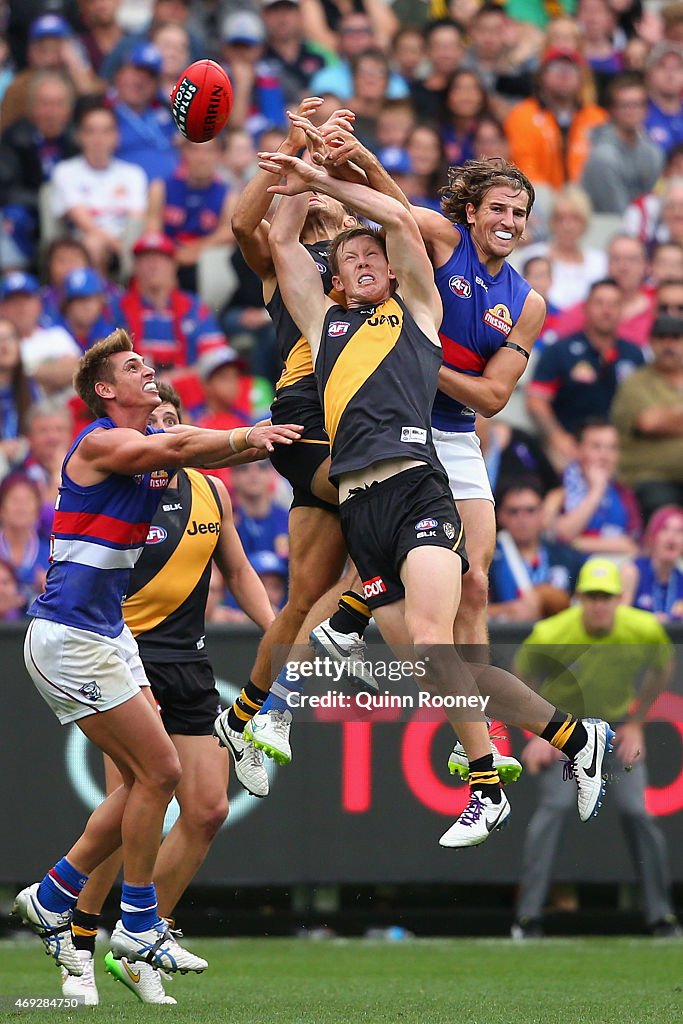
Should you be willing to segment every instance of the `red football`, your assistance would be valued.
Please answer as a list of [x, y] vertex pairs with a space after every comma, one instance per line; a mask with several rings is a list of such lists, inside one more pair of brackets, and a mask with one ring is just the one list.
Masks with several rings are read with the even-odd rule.
[[221, 131], [228, 119], [233, 104], [233, 92], [229, 77], [219, 64], [209, 59], [202, 59], [192, 64], [182, 73], [171, 94], [173, 118], [180, 132], [191, 141], [199, 143], [212, 139]]

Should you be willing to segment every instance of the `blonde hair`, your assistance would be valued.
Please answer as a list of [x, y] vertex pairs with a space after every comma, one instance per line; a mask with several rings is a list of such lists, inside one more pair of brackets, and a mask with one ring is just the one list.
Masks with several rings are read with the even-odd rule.
[[586, 192], [577, 185], [570, 184], [557, 191], [553, 199], [550, 214], [551, 221], [560, 205], [569, 205], [579, 212], [587, 227], [593, 211], [590, 198]]
[[96, 392], [95, 387], [99, 381], [113, 382], [113, 371], [109, 358], [118, 352], [133, 351], [133, 343], [128, 333], [122, 328], [118, 328], [102, 340], [94, 344], [81, 358], [73, 380], [74, 387], [78, 395], [97, 418], [107, 415], [106, 407]]

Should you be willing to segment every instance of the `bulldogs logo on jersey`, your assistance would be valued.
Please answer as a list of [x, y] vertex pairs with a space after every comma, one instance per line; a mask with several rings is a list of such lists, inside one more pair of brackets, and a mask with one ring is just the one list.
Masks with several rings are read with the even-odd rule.
[[87, 683], [80, 687], [78, 692], [80, 693], [90, 701], [95, 702], [102, 698], [101, 689], [95, 680]]
[[472, 291], [471, 285], [469, 281], [461, 275], [454, 275], [449, 280], [449, 288], [458, 298], [468, 299], [471, 297]]

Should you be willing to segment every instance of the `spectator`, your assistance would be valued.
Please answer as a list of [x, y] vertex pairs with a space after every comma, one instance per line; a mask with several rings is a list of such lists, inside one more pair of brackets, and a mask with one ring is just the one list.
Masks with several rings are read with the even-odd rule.
[[78, 96], [98, 91], [99, 83], [74, 40], [68, 23], [61, 17], [55, 14], [45, 14], [32, 23], [29, 30], [28, 57], [28, 66], [17, 74], [5, 92], [0, 113], [0, 122], [5, 130], [20, 118], [29, 116], [29, 99], [33, 81], [37, 74], [44, 71], [59, 72], [69, 80]]
[[[642, 194], [650, 192], [658, 179], [663, 165], [663, 151], [645, 134], [644, 123], [647, 106], [647, 94], [641, 76], [634, 72], [625, 72], [612, 80], [607, 89], [607, 105], [610, 117], [609, 122], [596, 128], [592, 135], [589, 156], [583, 172], [582, 183], [591, 199], [596, 212], [624, 214], [629, 204]], [[603, 0], [590, 0], [591, 4]]]
[[269, 551], [284, 559], [288, 557], [288, 513], [283, 507], [274, 503], [273, 499], [276, 483], [276, 474], [269, 462], [264, 460], [233, 467], [232, 472], [236, 528], [245, 551], [250, 559], [256, 552]]
[[683, 46], [683, 3], [679, 2], [673, 2], [665, 5], [661, 10], [662, 25], [664, 38], [667, 42], [673, 42]]
[[225, 148], [222, 161], [221, 174], [234, 193], [238, 194], [245, 186], [257, 169], [257, 151], [252, 137], [246, 129], [228, 127], [225, 133]]
[[474, 143], [476, 128], [480, 118], [488, 113], [488, 105], [487, 92], [481, 80], [474, 71], [461, 69], [453, 75], [447, 87], [442, 135], [446, 157], [449, 165], [458, 165], [476, 156]]
[[389, 66], [386, 56], [379, 49], [370, 49], [352, 59], [353, 96], [349, 102], [350, 108], [356, 113], [355, 132], [360, 141], [369, 149], [373, 151], [377, 150], [377, 120], [386, 97], [389, 78]]
[[3, 32], [0, 36], [0, 104], [9, 85], [14, 77], [13, 65], [9, 48], [5, 35]]
[[655, 245], [650, 263], [650, 275], [649, 284], [650, 290], [656, 293], [662, 284], [670, 280], [683, 281], [683, 246], [668, 241]]
[[[616, 728], [615, 751], [604, 763], [614, 783], [609, 794], [615, 802], [641, 884], [648, 926], [654, 935], [669, 936], [681, 935], [672, 906], [664, 837], [645, 807], [644, 722], [655, 697], [667, 686], [672, 675], [673, 653], [668, 636], [653, 615], [620, 605], [621, 583], [617, 567], [605, 559], [591, 559], [582, 567], [577, 586], [581, 604], [537, 624], [516, 655], [516, 671], [535, 686], [544, 697], [572, 714], [602, 717], [623, 723]], [[560, 752], [534, 736], [521, 754], [529, 775], [539, 775], [539, 804], [527, 828], [513, 939], [537, 938], [543, 935], [542, 916], [564, 819], [573, 803], [573, 787], [561, 784]]]
[[41, 499], [41, 514], [39, 532], [45, 537], [50, 537], [55, 502], [61, 477], [61, 467], [71, 442], [73, 430], [72, 419], [68, 408], [62, 403], [54, 399], [33, 403], [27, 418], [28, 440], [28, 453], [20, 469], [38, 488]]
[[27, 477], [20, 473], [11, 473], [0, 485], [0, 559], [8, 562], [14, 570], [24, 601], [28, 604], [44, 589], [45, 578], [49, 564], [49, 541], [39, 535], [38, 528], [40, 519], [41, 503], [38, 487]]
[[304, 25], [306, 37], [315, 43], [329, 50], [333, 50], [339, 36], [344, 34], [346, 23], [345, 19], [351, 11], [361, 13], [368, 19], [373, 36], [373, 43], [387, 51], [400, 23], [391, 9], [391, 5], [381, 0], [356, 0], [350, 5], [341, 0], [306, 0], [304, 8]]
[[539, 443], [532, 435], [496, 415], [492, 420], [478, 415], [476, 423], [476, 430], [479, 437], [489, 479], [494, 495], [498, 496], [504, 493], [514, 484], [520, 481], [532, 479], [544, 495], [558, 484], [558, 477]]
[[44, 256], [44, 273], [46, 282], [41, 291], [44, 314], [55, 322], [60, 316], [64, 280], [72, 270], [81, 269], [91, 266], [91, 261], [89, 255], [82, 242], [68, 236], [63, 236], [55, 239], [50, 244]]
[[71, 388], [72, 380], [81, 351], [63, 326], [46, 323], [43, 311], [38, 282], [32, 275], [16, 271], [5, 277], [0, 288], [0, 314], [8, 318], [15, 326], [21, 339], [21, 355], [24, 372], [38, 383], [46, 394], [59, 394]]
[[105, 58], [122, 42], [130, 38], [121, 26], [118, 17], [121, 0], [79, 0], [79, 12], [84, 28], [79, 34], [79, 38], [94, 72], [99, 75]]
[[312, 45], [306, 38], [299, 0], [260, 0], [266, 36], [265, 60], [274, 67], [281, 82], [287, 105], [293, 108], [297, 106], [302, 96], [311, 95], [309, 87], [312, 77], [326, 65], [326, 61], [320, 49]]
[[509, 160], [509, 147], [508, 140], [501, 123], [493, 117], [488, 115], [483, 115], [479, 119], [475, 128], [474, 141], [475, 158], [482, 159], [489, 159], [497, 157]]
[[521, 621], [532, 622], [567, 608], [576, 583], [577, 576], [584, 559], [581, 554], [567, 545], [544, 541], [542, 537], [543, 517], [543, 503], [541, 489], [533, 480], [525, 481], [523, 477], [506, 489], [497, 508], [497, 516], [500, 527], [490, 573], [489, 618], [495, 621]]
[[551, 263], [552, 283], [549, 299], [556, 308], [563, 310], [584, 300], [590, 286], [605, 275], [607, 267], [604, 250], [584, 245], [582, 240], [588, 228], [591, 215], [591, 203], [586, 193], [575, 185], [566, 185], [556, 194], [552, 203], [549, 222], [550, 237], [548, 242], [534, 243], [523, 250], [526, 260], [538, 255], [547, 256]]
[[147, 224], [148, 230], [163, 231], [174, 244], [180, 286], [191, 291], [197, 291], [197, 263], [202, 252], [209, 247], [229, 244], [232, 239], [227, 185], [218, 178], [218, 168], [221, 155], [221, 143], [218, 138], [197, 145], [185, 139], [180, 144], [181, 164], [172, 177], [165, 181], [157, 180], [150, 185]]
[[549, 493], [545, 500], [545, 515], [548, 535], [587, 554], [635, 555], [642, 522], [635, 497], [629, 489], [615, 479], [619, 461], [619, 436], [615, 427], [607, 421], [595, 418], [584, 422], [577, 432], [577, 457], [564, 470], [561, 487]]
[[[550, 298], [553, 281], [553, 273], [551, 260], [546, 256], [536, 256], [532, 255], [526, 259], [522, 266], [522, 276], [544, 299], [546, 303], [546, 317], [538, 340], [533, 348], [529, 362], [528, 373], [534, 367], [538, 357], [545, 346], [552, 344], [556, 341], [559, 335], [557, 324], [562, 315], [559, 309]], [[523, 386], [521, 379], [518, 385]]]
[[71, 125], [73, 114], [73, 88], [61, 72], [45, 71], [34, 76], [29, 87], [27, 115], [18, 119], [3, 131], [1, 141], [14, 151], [19, 163], [18, 184], [30, 193], [36, 193], [43, 183], [49, 180], [57, 162], [75, 155], [78, 150], [71, 132]]
[[275, 67], [263, 60], [265, 40], [264, 26], [259, 16], [250, 11], [238, 11], [227, 16], [222, 25], [222, 36], [224, 44], [223, 59], [232, 82], [234, 96], [230, 122], [232, 128], [245, 128], [255, 139], [268, 125], [284, 125], [286, 121], [284, 92]]
[[[196, 32], [190, 14], [190, 0], [145, 0], [144, 6], [148, 11], [151, 7], [151, 18], [141, 31], [138, 27], [139, 21], [137, 19], [135, 32], [124, 37], [105, 58], [100, 69], [100, 77], [107, 81], [113, 81], [133, 50], [149, 44], [156, 29], [161, 25], [172, 24], [180, 26], [188, 34], [190, 43], [190, 60], [194, 61], [207, 56], [207, 47], [214, 44], [220, 40], [220, 32], [214, 31], [209, 42], [203, 34]], [[220, 60], [220, 52], [215, 56]]]
[[[676, 222], [674, 232], [676, 244], [680, 244], [683, 239], [683, 230], [680, 211], [683, 194], [683, 143], [676, 145], [667, 153], [662, 175], [652, 192], [639, 196], [628, 208], [624, 216], [623, 224], [626, 232], [639, 238], [648, 245], [672, 240], [671, 229], [667, 226], [674, 213]], [[663, 209], [665, 205], [674, 209], [667, 212], [667, 223], [664, 222]]]
[[546, 442], [549, 457], [556, 467], [562, 468], [576, 456], [576, 443], [573, 435], [586, 420], [604, 414], [610, 407], [619, 382], [644, 362], [642, 350], [617, 336], [620, 294], [615, 281], [607, 279], [592, 285], [585, 307], [585, 329], [581, 332], [556, 342], [541, 353], [527, 392], [527, 408]]
[[376, 135], [379, 149], [395, 148], [404, 149], [406, 145], [408, 137], [416, 122], [415, 112], [409, 100], [390, 100], [384, 101], [377, 119]]
[[205, 354], [199, 361], [198, 371], [204, 385], [205, 406], [200, 410], [194, 410], [196, 421], [200, 427], [221, 430], [229, 430], [250, 421], [252, 417], [248, 395], [244, 386], [246, 382], [244, 375], [246, 364], [234, 349], [224, 345]]
[[683, 103], [681, 99], [683, 92], [683, 47], [677, 44], [664, 41], [653, 48], [647, 60], [647, 75], [648, 105], [645, 121], [645, 128], [651, 140], [659, 146], [663, 152], [668, 153], [674, 146], [683, 142]]
[[125, 250], [126, 240], [137, 221], [141, 225], [147, 202], [147, 181], [144, 172], [136, 164], [114, 157], [119, 141], [116, 115], [103, 102], [96, 100], [82, 107], [77, 120], [77, 136], [83, 154], [57, 164], [53, 174], [52, 208], [56, 217], [66, 219], [72, 230], [85, 246], [94, 265], [105, 274], [110, 268], [119, 267]]
[[436, 128], [425, 125], [417, 125], [411, 132], [407, 140], [406, 149], [411, 175], [411, 190], [409, 194], [410, 201], [415, 205], [431, 208], [440, 211], [440, 190], [446, 178], [447, 163], [440, 135]]
[[622, 566], [623, 602], [655, 614], [660, 622], [683, 621], [683, 572], [679, 566], [683, 557], [683, 506], [665, 505], [653, 514], [644, 533], [642, 546], [644, 553], [632, 563]]
[[62, 316], [61, 323], [84, 352], [96, 342], [111, 333], [115, 326], [106, 303], [106, 286], [104, 281], [94, 269], [82, 268], [70, 272], [64, 281], [61, 306]]
[[127, 55], [115, 78], [116, 91], [112, 103], [118, 126], [119, 141], [116, 156], [139, 166], [144, 170], [149, 180], [171, 176], [177, 165], [178, 155], [174, 144], [176, 130], [167, 100], [160, 102], [159, 93], [162, 59], [158, 50], [151, 44], [141, 44], [133, 48]]
[[159, 51], [162, 61], [160, 83], [160, 93], [164, 96], [170, 96], [173, 89], [181, 74], [191, 62], [191, 42], [189, 32], [183, 25], [172, 22], [161, 22], [154, 26], [150, 33], [150, 42]]
[[612, 409], [612, 418], [619, 431], [621, 444], [620, 479], [633, 487], [646, 520], [662, 505], [683, 504], [683, 309], [677, 316], [659, 315], [653, 325], [650, 342], [654, 357], [652, 363], [639, 369], [620, 385]]
[[413, 105], [423, 119], [435, 121], [442, 117], [449, 81], [460, 66], [464, 56], [463, 31], [457, 23], [446, 18], [432, 23], [426, 27], [425, 32], [428, 59], [430, 70], [425, 78], [412, 84], [410, 90]]
[[420, 79], [428, 66], [425, 39], [421, 30], [416, 25], [403, 25], [397, 32], [392, 40], [391, 55], [392, 66], [397, 73], [410, 87]]
[[505, 130], [509, 141], [511, 158], [531, 179], [534, 185], [545, 185], [556, 190], [569, 182], [576, 182], [580, 179], [590, 148], [589, 138], [591, 130], [607, 120], [607, 112], [593, 103], [582, 101], [582, 77], [583, 59], [579, 53], [552, 48], [544, 54], [537, 79], [536, 95], [517, 104], [506, 119]]
[[[311, 95], [323, 96], [327, 94], [334, 94], [345, 104], [349, 102], [353, 93], [353, 84], [351, 63], [355, 58], [369, 49], [378, 48], [378, 41], [374, 33], [371, 20], [362, 10], [351, 10], [343, 16], [340, 22], [335, 48], [339, 59], [334, 63], [316, 72], [310, 81], [309, 91]], [[408, 88], [406, 83], [397, 73], [391, 72], [387, 96], [392, 99], [400, 99], [408, 97]]]
[[20, 590], [16, 574], [12, 565], [5, 560], [0, 560], [0, 621], [5, 622], [20, 620], [26, 604]]
[[28, 443], [26, 439], [29, 409], [37, 396], [35, 388], [26, 376], [22, 366], [19, 335], [16, 327], [8, 318], [0, 317], [0, 476], [4, 476], [10, 467], [14, 467], [23, 460], [27, 453]]
[[[615, 11], [606, 0], [579, 0], [577, 18], [582, 37], [582, 52], [595, 77], [598, 87], [599, 96], [601, 101], [611, 78], [624, 70], [624, 60], [621, 48], [617, 41], [617, 16]], [[624, 44], [625, 40], [622, 34], [620, 42]]]
[[288, 574], [287, 562], [272, 551], [267, 550], [252, 553], [249, 557], [250, 563], [259, 576], [265, 588], [273, 610], [277, 614], [286, 603]]
[[196, 295], [178, 289], [174, 247], [172, 242], [160, 232], [146, 232], [138, 240], [133, 248], [134, 262], [132, 282], [112, 311], [114, 321], [125, 325], [136, 340], [136, 351], [152, 362], [158, 371], [166, 374], [190, 370], [205, 352], [225, 344], [225, 340], [210, 310]]
[[504, 7], [487, 0], [478, 9], [472, 19], [469, 34], [471, 42], [462, 62], [462, 67], [475, 73], [487, 91], [490, 105], [498, 117], [505, 117], [511, 103], [530, 94], [532, 83], [532, 73], [537, 63], [537, 58], [522, 58], [514, 45], [515, 27]]
[[655, 295], [655, 311], [657, 315], [672, 316], [683, 320], [683, 274], [679, 278], [664, 280], [658, 285]]
[[248, 353], [251, 372], [257, 377], [274, 384], [283, 369], [271, 318], [264, 306], [261, 281], [247, 265], [238, 245], [229, 258], [238, 282], [237, 288], [221, 314], [221, 323], [228, 337], [240, 344], [240, 349]]
[[[651, 293], [646, 286], [648, 264], [645, 246], [640, 240], [624, 235], [616, 235], [607, 246], [607, 272], [609, 277], [616, 282], [621, 295], [620, 316], [618, 327], [619, 336], [642, 347], [647, 344], [653, 319], [653, 305]], [[554, 326], [559, 336], [564, 337], [582, 330], [585, 325], [585, 303], [579, 303], [565, 310], [556, 318]]]

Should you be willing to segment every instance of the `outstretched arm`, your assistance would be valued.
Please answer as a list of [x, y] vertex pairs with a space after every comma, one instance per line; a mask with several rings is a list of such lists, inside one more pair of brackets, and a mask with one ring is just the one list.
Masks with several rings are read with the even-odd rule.
[[[299, 240], [310, 199], [307, 191], [281, 200], [272, 223], [269, 240], [281, 297], [290, 315], [303, 335], [308, 340], [314, 364], [318, 353], [326, 310], [333, 303], [325, 296], [320, 275], [309, 253]], [[296, 161], [307, 167], [302, 161]]]
[[361, 215], [377, 222], [385, 229], [388, 260], [400, 284], [401, 292], [408, 307], [421, 328], [430, 334], [436, 344], [435, 325], [440, 323], [441, 311], [434, 285], [432, 268], [417, 225], [411, 214], [395, 199], [377, 192], [367, 186], [334, 178], [318, 167], [309, 166], [296, 158], [277, 153], [261, 154], [260, 166], [267, 170], [279, 168], [281, 174], [287, 176], [284, 184], [271, 186], [269, 190], [274, 194], [293, 195], [312, 190], [334, 197]]

